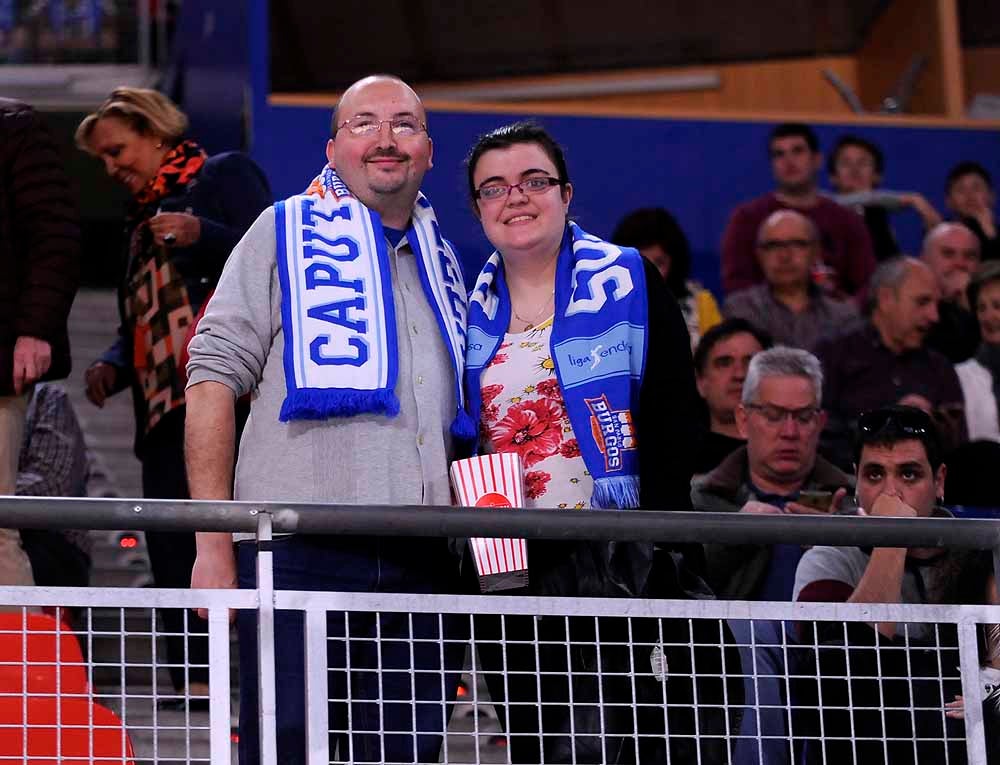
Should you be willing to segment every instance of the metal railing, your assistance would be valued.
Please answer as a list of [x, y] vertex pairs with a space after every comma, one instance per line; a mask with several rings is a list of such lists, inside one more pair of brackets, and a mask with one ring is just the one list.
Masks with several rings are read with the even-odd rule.
[[[256, 589], [239, 591], [0, 587], [0, 604], [22, 608], [50, 605], [84, 609], [82, 636], [90, 680], [89, 697], [115, 712], [134, 741], [145, 729], [154, 733], [152, 748], [136, 745], [136, 758], [166, 761], [155, 743], [168, 727], [186, 738], [181, 760], [224, 762], [232, 760], [229, 608], [256, 612], [259, 653], [260, 761], [277, 762], [274, 612], [295, 611], [303, 614], [306, 670], [306, 758], [311, 763], [353, 758], [364, 733], [352, 711], [373, 704], [379, 720], [391, 720], [389, 698], [355, 698], [353, 685], [332, 688], [326, 668], [330, 655], [374, 640], [380, 662], [396, 641], [413, 653], [429, 645], [412, 627], [422, 617], [455, 628], [435, 645], [443, 652], [450, 640], [469, 648], [465, 678], [468, 694], [458, 712], [445, 700], [455, 679], [443, 669], [434, 675], [444, 698], [432, 702], [448, 731], [441, 744], [443, 762], [524, 761], [525, 746], [538, 748], [538, 761], [725, 762], [747, 740], [760, 750], [775, 745], [792, 757], [832, 762], [842, 748], [858, 757], [876, 746], [890, 762], [901, 746], [921, 762], [931, 746], [938, 762], [987, 762], [976, 625], [1000, 623], [1000, 607], [537, 597], [486, 595], [300, 592], [273, 589], [271, 538], [281, 533], [450, 537], [487, 536], [532, 538], [690, 542], [965, 548], [998, 551], [1000, 522], [985, 520], [757, 516], [729, 514], [295, 505], [278, 503], [0, 498], [0, 519], [9, 527], [235, 531], [255, 533], [260, 543]], [[172, 717], [156, 711], [163, 694], [155, 612], [160, 608], [199, 608], [209, 609], [209, 709], [207, 726], [188, 709]], [[853, 625], [887, 621], [908, 625], [900, 646], [859, 648], [820, 640], [818, 624]], [[772, 642], [734, 637], [734, 626], [746, 620], [810, 626], [811, 638], [782, 628]], [[403, 635], [355, 633], [355, 625], [402, 613]], [[952, 690], [964, 696], [964, 725], [947, 719], [943, 704]], [[760, 690], [774, 682], [784, 695], [779, 705], [742, 694], [743, 686]], [[769, 652], [782, 658], [782, 674], [772, 675], [756, 660]], [[383, 727], [369, 733], [382, 743], [407, 731]], [[568, 730], [552, 729], [548, 714], [562, 709]], [[101, 642], [120, 644], [111, 661], [99, 659]], [[148, 642], [142, 656], [130, 655], [127, 640]], [[138, 630], [130, 620], [150, 609], [154, 617]], [[898, 655], [912, 671], [906, 678], [891, 668]], [[192, 747], [201, 727], [209, 734], [204, 749]], [[785, 723], [777, 730], [764, 720], [776, 713]], [[890, 689], [898, 685], [908, 702], [900, 706]], [[0, 762], [27, 761], [2, 749]], [[354, 668], [378, 676], [381, 666]], [[757, 726], [745, 727], [747, 714], [758, 718]], [[423, 670], [409, 667], [413, 684]]]

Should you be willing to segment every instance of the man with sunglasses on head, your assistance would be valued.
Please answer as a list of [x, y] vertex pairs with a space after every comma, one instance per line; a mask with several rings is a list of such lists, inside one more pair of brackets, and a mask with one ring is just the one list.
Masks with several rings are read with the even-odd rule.
[[[699, 511], [801, 515], [836, 511], [852, 479], [816, 454], [817, 442], [826, 417], [820, 408], [823, 377], [818, 359], [804, 350], [779, 347], [757, 353], [751, 360], [736, 418], [739, 432], [748, 443], [728, 456], [715, 470], [692, 481], [692, 506]], [[740, 647], [744, 674], [751, 675], [745, 682], [746, 708], [734, 754], [734, 763], [787, 763], [792, 761], [786, 734], [786, 705], [781, 678], [786, 673], [783, 646], [789, 641], [780, 622], [761, 620], [752, 623], [733, 619], [728, 623]], [[795, 569], [803, 552], [801, 545], [707, 545], [706, 550], [706, 577], [718, 597], [728, 600], [791, 601]], [[763, 737], [758, 750], [757, 732]]]
[[[920, 741], [914, 746], [914, 739], [939, 739], [945, 734], [942, 704], [961, 691], [956, 654], [938, 649], [931, 652], [922, 649], [930, 645], [948, 645], [950, 638], [935, 624], [802, 622], [803, 641], [842, 645], [850, 645], [851, 686], [843, 678], [846, 674], [845, 653], [824, 648], [819, 651], [823, 707], [852, 707], [849, 726], [844, 711], [824, 712], [825, 740], [811, 749], [809, 761], [853, 762], [852, 743], [858, 762], [964, 762], [964, 734], [955, 720], [947, 723], [947, 735], [956, 739], [946, 754], [941, 741]], [[859, 417], [855, 451], [857, 505], [861, 514], [877, 517], [919, 518], [935, 516], [952, 517], [942, 506], [946, 472], [941, 441], [929, 415], [914, 407], [895, 405], [866, 412]], [[969, 601], [948, 596], [962, 572], [956, 558], [940, 548], [871, 548], [816, 546], [802, 556], [795, 575], [794, 600], [810, 602], [887, 603], [919, 604]], [[865, 699], [879, 698], [878, 709], [862, 709]], [[796, 726], [796, 734], [808, 735], [819, 730]], [[978, 602], [985, 602], [986, 582], [981, 582]], [[946, 691], [942, 687], [941, 674], [954, 680]], [[882, 737], [895, 738], [884, 751]], [[961, 593], [959, 597], [976, 599], [976, 593]], [[878, 740], [851, 742], [854, 736]], [[897, 650], [873, 650], [876, 645]], [[870, 678], [883, 677], [881, 684]]]
[[[433, 154], [425, 111], [415, 92], [395, 76], [366, 76], [346, 90], [334, 111], [326, 165], [304, 194], [280, 202], [262, 214], [233, 252], [190, 347], [186, 444], [189, 481], [193, 498], [396, 506], [451, 503], [447, 465], [463, 440], [476, 436], [462, 403], [466, 297], [456, 254], [441, 236], [429, 201], [418, 191]], [[330, 614], [330, 698], [351, 700], [330, 705], [331, 746], [341, 760], [355, 762], [438, 762], [448, 704], [455, 694], [465, 650], [448, 619], [430, 614]], [[293, 534], [275, 539], [272, 546], [275, 589], [425, 593], [454, 591], [459, 571], [445, 540]], [[303, 614], [280, 610], [275, 614], [276, 730], [279, 762], [306, 761]], [[201, 533], [192, 579], [193, 587], [254, 587], [257, 549], [252, 539], [237, 539], [237, 555], [229, 534]], [[241, 610], [238, 619], [240, 642], [240, 763], [259, 762], [255, 613]], [[233, 402], [251, 390], [253, 397], [233, 478]]]

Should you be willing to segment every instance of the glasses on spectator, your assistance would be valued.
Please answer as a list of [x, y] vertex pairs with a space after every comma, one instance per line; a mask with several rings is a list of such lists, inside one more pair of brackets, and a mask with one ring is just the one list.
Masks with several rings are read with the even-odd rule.
[[504, 199], [509, 196], [513, 189], [517, 189], [521, 193], [527, 195], [537, 195], [546, 192], [550, 187], [563, 185], [559, 179], [546, 176], [534, 176], [516, 184], [507, 184], [493, 183], [485, 185], [477, 189], [475, 197], [483, 201], [493, 201]]
[[920, 409], [910, 408], [906, 409], [880, 409], [862, 413], [858, 421], [858, 428], [861, 434], [872, 436], [891, 428], [907, 436], [920, 436], [931, 432], [934, 426], [929, 415]]
[[346, 120], [338, 125], [337, 131], [346, 127], [352, 135], [362, 137], [369, 137], [380, 133], [383, 125], [388, 123], [392, 135], [396, 137], [410, 137], [426, 131], [426, 125], [413, 117], [399, 117], [386, 120], [379, 120], [369, 116], [359, 116]]
[[769, 404], [744, 404], [746, 409], [758, 412], [770, 425], [781, 425], [786, 419], [790, 418], [800, 425], [806, 426], [813, 423], [821, 410], [817, 407], [807, 407], [796, 409], [791, 409]]
[[813, 240], [807, 239], [785, 239], [783, 240], [771, 239], [760, 241], [757, 245], [758, 249], [766, 253], [776, 252], [789, 249], [793, 250], [802, 251], [810, 248], [814, 244]]

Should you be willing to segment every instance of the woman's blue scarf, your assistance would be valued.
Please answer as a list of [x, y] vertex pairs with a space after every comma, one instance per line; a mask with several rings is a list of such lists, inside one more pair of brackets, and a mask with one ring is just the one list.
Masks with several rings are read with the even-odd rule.
[[[607, 509], [639, 507], [638, 436], [636, 429], [640, 388], [644, 372], [648, 333], [648, 310], [644, 268], [640, 254], [632, 248], [623, 248], [591, 236], [571, 222], [563, 239], [557, 261], [555, 280], [555, 308], [550, 349], [564, 402], [586, 466], [594, 479], [593, 506]], [[471, 415], [478, 418], [481, 405], [481, 374], [494, 358], [510, 323], [511, 303], [500, 255], [494, 252], [481, 272], [470, 297], [465, 369], [466, 393]]]

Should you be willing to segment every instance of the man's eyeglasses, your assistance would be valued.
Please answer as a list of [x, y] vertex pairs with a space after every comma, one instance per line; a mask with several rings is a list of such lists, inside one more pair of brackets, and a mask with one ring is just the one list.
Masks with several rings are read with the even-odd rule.
[[808, 239], [789, 239], [785, 240], [765, 240], [758, 242], [757, 246], [760, 251], [767, 253], [776, 252], [788, 249], [803, 251], [811, 248], [814, 242]]
[[362, 137], [369, 137], [380, 133], [383, 125], [388, 123], [392, 135], [396, 137], [410, 137], [426, 131], [426, 125], [413, 117], [402, 117], [385, 120], [378, 120], [372, 117], [360, 116], [346, 120], [337, 126], [337, 130], [347, 128], [352, 135]]
[[769, 404], [744, 404], [745, 409], [758, 412], [767, 423], [774, 425], [782, 424], [786, 419], [790, 418], [799, 425], [806, 426], [813, 423], [821, 410], [817, 407], [806, 407], [798, 409], [789, 409]]
[[561, 180], [546, 176], [535, 176], [516, 184], [488, 184], [477, 189], [475, 196], [482, 201], [494, 201], [506, 198], [511, 193], [513, 189], [517, 189], [520, 193], [528, 195], [536, 195], [544, 193], [552, 186], [563, 185]]
[[869, 436], [878, 434], [888, 429], [896, 430], [903, 435], [912, 436], [919, 436], [932, 432], [934, 427], [929, 415], [922, 410], [910, 407], [904, 408], [898, 408], [872, 410], [861, 414], [858, 421], [858, 429], [861, 434]]

